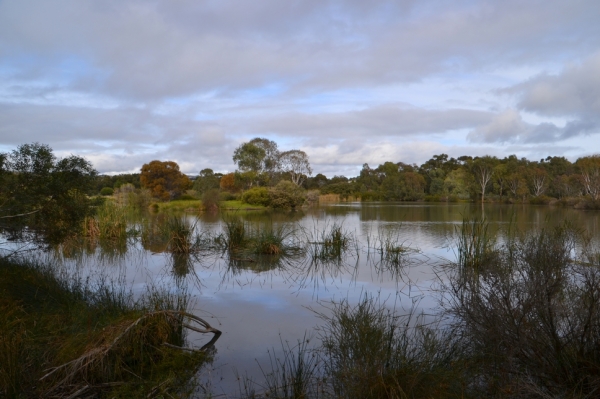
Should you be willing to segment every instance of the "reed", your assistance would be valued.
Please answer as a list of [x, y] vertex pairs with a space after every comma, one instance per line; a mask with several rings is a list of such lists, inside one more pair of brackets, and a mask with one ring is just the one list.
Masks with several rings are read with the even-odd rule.
[[5, 397], [186, 397], [194, 393], [193, 377], [197, 368], [211, 359], [205, 349], [184, 348], [186, 329], [211, 333], [217, 338], [220, 333], [203, 320], [174, 306], [175, 302], [185, 305], [185, 300], [168, 298], [168, 294], [156, 292], [139, 301], [133, 301], [131, 295], [115, 289], [113, 285], [101, 281], [93, 285], [87, 280], [76, 280], [57, 277], [55, 265], [36, 264], [22, 260], [0, 259], [0, 310], [0, 396]]
[[170, 215], [166, 220], [162, 227], [164, 236], [167, 238], [167, 250], [172, 253], [184, 254], [188, 254], [194, 251], [194, 232], [195, 224], [190, 223], [186, 218], [174, 215]]
[[125, 240], [127, 237], [127, 225], [128, 215], [126, 209], [110, 201], [106, 201], [102, 206], [98, 208], [96, 215], [96, 221], [98, 233], [98, 238], [108, 240]]
[[310, 233], [308, 239], [309, 249], [308, 251], [312, 261], [341, 261], [349, 248], [354, 241], [352, 236], [344, 230], [342, 224], [335, 222], [330, 226], [326, 226], [320, 231], [316, 225], [314, 231]]
[[270, 255], [283, 256], [298, 255], [302, 253], [303, 246], [298, 242], [297, 235], [297, 229], [290, 225], [286, 224], [282, 224], [275, 226], [271, 222], [264, 225], [257, 226], [249, 230], [249, 236], [247, 244], [247, 248], [250, 253], [257, 255]]

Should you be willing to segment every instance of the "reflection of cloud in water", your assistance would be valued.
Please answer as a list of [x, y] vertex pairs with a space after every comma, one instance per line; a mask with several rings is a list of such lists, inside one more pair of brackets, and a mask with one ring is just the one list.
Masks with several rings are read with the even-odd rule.
[[[320, 321], [310, 309], [323, 309], [322, 304], [332, 301], [346, 300], [355, 305], [365, 293], [375, 294], [396, 302], [396, 312], [412, 311], [429, 315], [437, 311], [439, 295], [435, 284], [443, 274], [437, 266], [455, 258], [453, 238], [464, 217], [486, 215], [492, 232], [502, 232], [509, 228], [526, 230], [568, 219], [597, 237], [600, 231], [600, 213], [561, 208], [486, 205], [483, 212], [480, 205], [462, 204], [416, 204], [344, 203], [293, 213], [249, 213], [240, 216], [250, 224], [278, 226], [290, 219], [300, 231], [315, 231], [339, 222], [357, 243], [341, 259], [312, 261], [310, 257], [253, 257], [251, 262], [208, 250], [184, 256], [150, 252], [153, 247], [138, 240], [129, 242], [125, 250], [102, 245], [70, 248], [58, 257], [71, 274], [80, 278], [110, 278], [138, 295], [145, 292], [147, 285], [159, 284], [174, 292], [184, 292], [190, 295], [193, 311], [224, 332], [216, 345], [218, 352], [214, 365], [223, 377], [222, 390], [230, 394], [237, 393], [237, 382], [232, 371], [234, 367], [242, 374], [247, 371], [258, 380], [262, 375], [254, 359], [268, 362], [267, 350], [279, 342], [280, 337], [291, 342], [301, 339], [306, 331], [313, 331]], [[222, 232], [222, 219], [216, 220], [214, 215], [201, 215], [196, 230], [216, 235]], [[381, 249], [386, 243], [392, 245], [382, 253]], [[196, 337], [200, 342], [207, 337]]]

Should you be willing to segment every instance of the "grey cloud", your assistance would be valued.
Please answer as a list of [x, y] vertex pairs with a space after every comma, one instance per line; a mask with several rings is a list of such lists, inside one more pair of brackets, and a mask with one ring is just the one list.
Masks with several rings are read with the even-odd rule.
[[594, 116], [600, 114], [600, 52], [588, 58], [581, 63], [569, 64], [561, 73], [554, 75], [545, 74], [537, 76], [525, 82], [504, 90], [504, 92], [516, 95], [519, 100], [519, 108], [546, 116], [564, 116], [568, 117], [579, 116]]
[[596, 120], [588, 120], [584, 121], [578, 120], [567, 122], [564, 127], [559, 127], [552, 123], [545, 122], [537, 124], [528, 123], [523, 120], [521, 114], [516, 110], [510, 109], [496, 115], [490, 123], [476, 128], [469, 132], [467, 136], [468, 140], [475, 143], [527, 143], [531, 144], [540, 143], [549, 143], [564, 140], [581, 135], [586, 134], [598, 133], [600, 130], [600, 123]]
[[252, 126], [255, 132], [269, 132], [275, 134], [295, 136], [300, 132], [303, 136], [314, 141], [352, 137], [361, 139], [390, 136], [397, 137], [433, 133], [445, 133], [451, 130], [470, 128], [489, 122], [493, 114], [488, 112], [463, 109], [433, 110], [402, 108], [389, 105], [373, 107], [363, 110], [334, 113], [322, 113], [317, 115], [297, 112], [281, 115], [263, 120]]
[[[74, 87], [101, 90], [114, 95], [147, 98], [187, 95], [199, 91], [247, 89], [278, 81], [289, 87], [333, 88], [418, 80], [435, 72], [444, 71], [462, 72], [464, 67], [479, 65], [495, 66], [544, 60], [557, 52], [579, 56], [600, 43], [600, 29], [597, 22], [600, 12], [593, 1], [547, 1], [542, 8], [537, 2], [510, 1], [500, 2], [421, 2], [375, 2], [309, 1], [221, 2], [111, 1], [99, 3], [90, 1], [42, 1], [33, 6], [27, 2], [13, 0], [0, 3], [0, 51], [4, 58], [17, 53], [40, 58], [46, 65], [30, 72], [59, 74], [65, 60], [73, 58], [82, 60], [81, 76], [69, 83]], [[86, 68], [96, 69], [100, 75], [92, 79], [86, 75]], [[32, 68], [27, 62], [21, 62], [19, 70], [26, 71]]]

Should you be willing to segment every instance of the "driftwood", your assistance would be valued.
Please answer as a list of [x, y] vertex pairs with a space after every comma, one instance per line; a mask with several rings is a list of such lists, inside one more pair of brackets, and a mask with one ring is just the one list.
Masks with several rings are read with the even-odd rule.
[[[202, 352], [212, 347], [222, 333], [220, 330], [214, 328], [202, 318], [186, 312], [171, 310], [161, 310], [147, 313], [135, 320], [129, 323], [121, 325], [122, 330], [111, 341], [100, 344], [87, 351], [82, 355], [75, 359], [56, 367], [51, 368], [45, 375], [40, 378], [41, 382], [49, 377], [61, 374], [60, 380], [50, 389], [46, 393], [56, 392], [70, 386], [71, 389], [76, 388], [76, 391], [67, 397], [76, 397], [81, 394], [90, 389], [102, 386], [110, 386], [123, 384], [120, 382], [110, 382], [93, 386], [87, 384], [83, 386], [77, 386], [76, 382], [80, 382], [90, 369], [95, 365], [101, 364], [110, 352], [115, 349], [123, 339], [143, 321], [156, 317], [164, 317], [170, 320], [173, 325], [179, 325], [190, 330], [201, 333], [213, 333], [214, 335], [210, 341], [199, 349], [181, 347], [165, 342], [162, 344], [168, 347], [195, 352]], [[195, 323], [198, 326], [183, 322], [185, 319]]]

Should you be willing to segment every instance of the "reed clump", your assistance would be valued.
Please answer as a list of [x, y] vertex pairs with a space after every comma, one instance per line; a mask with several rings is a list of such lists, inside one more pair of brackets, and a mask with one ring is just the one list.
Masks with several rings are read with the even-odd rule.
[[[118, 205], [110, 201], [106, 201], [103, 205], [98, 208], [95, 217], [95, 226], [87, 229], [88, 235], [93, 235], [102, 240], [125, 240], [127, 237], [127, 224], [128, 216], [126, 208]], [[90, 220], [88, 224], [93, 224]]]
[[317, 314], [324, 322], [318, 329], [321, 345], [311, 348], [306, 337], [294, 347], [282, 344], [282, 354], [270, 354], [270, 371], [264, 371], [266, 389], [257, 392], [247, 380], [244, 385], [246, 398], [342, 398], [346, 399], [413, 398], [468, 398], [468, 378], [466, 364], [467, 353], [459, 338], [448, 331], [427, 323], [412, 312], [400, 317], [378, 298], [365, 295], [358, 304], [353, 306], [346, 300], [336, 302], [325, 312]]
[[[261, 263], [280, 260], [286, 258], [299, 256], [304, 253], [304, 246], [298, 239], [297, 229], [290, 225], [286, 224], [275, 225], [272, 221], [268, 223], [254, 225], [239, 218], [225, 219], [223, 226], [224, 232], [213, 239], [216, 245], [228, 253], [230, 260], [238, 261], [253, 262], [260, 261]], [[265, 265], [269, 269], [272, 267]]]
[[411, 311], [407, 315], [399, 316], [378, 298], [365, 295], [357, 305], [353, 306], [344, 300], [333, 304], [330, 314], [320, 314], [325, 323], [320, 327], [326, 380], [331, 384], [332, 396], [339, 398], [466, 398], [466, 381], [464, 353], [459, 340], [449, 332], [426, 323]]
[[167, 239], [167, 250], [172, 253], [184, 254], [188, 254], [194, 251], [195, 246], [194, 233], [195, 226], [187, 220], [187, 218], [174, 215], [170, 215], [165, 222], [163, 226], [163, 233]]
[[308, 240], [309, 246], [309, 253], [313, 262], [317, 261], [341, 261], [350, 247], [353, 241], [353, 237], [348, 232], [344, 230], [342, 224], [335, 222], [330, 226], [325, 226], [325, 228], [319, 231], [317, 225], [314, 232], [310, 236]]
[[186, 329], [213, 333], [217, 338], [220, 333], [203, 320], [180, 309], [164, 307], [174, 302], [161, 295], [148, 297], [145, 301], [132, 301], [131, 296], [108, 285], [92, 286], [84, 281], [57, 279], [53, 267], [19, 260], [0, 259], [0, 396], [24, 398], [53, 397], [162, 397], [191, 395], [194, 389], [192, 381], [198, 367], [210, 360], [210, 355], [203, 349], [184, 348]]

